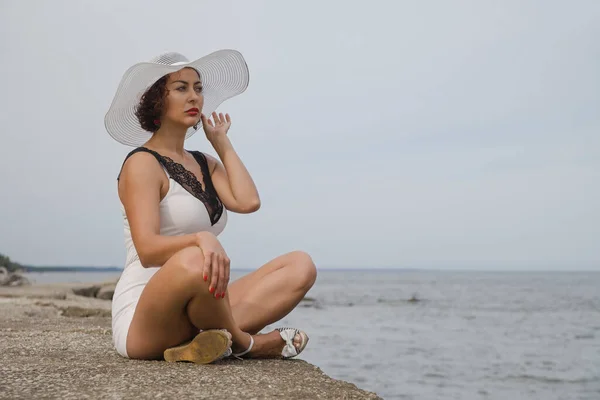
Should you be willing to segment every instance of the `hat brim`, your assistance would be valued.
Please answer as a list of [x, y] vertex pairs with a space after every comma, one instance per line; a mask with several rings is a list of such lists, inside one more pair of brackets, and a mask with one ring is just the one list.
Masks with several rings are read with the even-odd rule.
[[[135, 109], [145, 91], [161, 77], [188, 67], [196, 69], [200, 74], [203, 86], [204, 105], [201, 112], [208, 116], [221, 104], [226, 100], [244, 92], [249, 85], [249, 72], [248, 67], [242, 55], [238, 51], [226, 49], [217, 51], [191, 62], [174, 65], [166, 65], [149, 62], [136, 63], [126, 71], [122, 78], [110, 107], [105, 116], [104, 122], [107, 132], [117, 141], [125, 145], [137, 147], [148, 141], [153, 134], [142, 128], [135, 114]], [[186, 135], [186, 139], [193, 135], [197, 130], [190, 126]], [[200, 121], [198, 128], [202, 125]]]

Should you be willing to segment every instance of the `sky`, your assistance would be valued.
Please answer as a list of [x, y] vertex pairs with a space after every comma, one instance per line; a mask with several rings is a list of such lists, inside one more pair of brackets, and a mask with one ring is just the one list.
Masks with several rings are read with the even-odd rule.
[[[254, 268], [287, 251], [300, 250], [310, 253], [318, 268], [402, 268], [506, 270], [600, 270], [600, 1], [548, 1], [318, 1], [128, 1], [0, 0], [0, 71], [4, 89], [0, 101], [0, 251], [15, 261], [31, 265], [124, 266], [123, 223], [115, 180], [124, 158], [131, 149], [113, 140], [104, 129], [104, 118], [125, 69], [170, 50], [194, 59], [226, 47], [242, 52], [250, 68], [250, 85], [245, 93], [222, 104], [218, 110], [232, 115], [231, 141], [256, 183], [263, 203], [259, 211], [250, 215], [229, 214], [229, 224], [219, 238], [232, 261], [232, 268]], [[217, 156], [201, 131], [186, 141], [186, 147]]]

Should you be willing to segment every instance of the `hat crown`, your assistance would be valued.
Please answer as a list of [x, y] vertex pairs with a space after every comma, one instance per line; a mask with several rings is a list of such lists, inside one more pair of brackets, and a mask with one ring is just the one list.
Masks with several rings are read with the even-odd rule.
[[167, 52], [169, 53], [164, 53], [152, 59], [151, 62], [166, 65], [171, 65], [184, 63], [188, 63], [190, 61], [186, 57], [179, 53], [175, 52]]

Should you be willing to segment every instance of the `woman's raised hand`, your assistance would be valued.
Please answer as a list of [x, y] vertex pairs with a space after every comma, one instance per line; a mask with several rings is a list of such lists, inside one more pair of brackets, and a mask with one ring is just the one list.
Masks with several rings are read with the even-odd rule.
[[214, 122], [203, 114], [201, 114], [201, 118], [203, 129], [205, 133], [207, 138], [210, 142], [214, 142], [222, 137], [226, 136], [229, 129], [231, 125], [231, 120], [229, 114], [220, 113], [212, 112], [212, 118]]

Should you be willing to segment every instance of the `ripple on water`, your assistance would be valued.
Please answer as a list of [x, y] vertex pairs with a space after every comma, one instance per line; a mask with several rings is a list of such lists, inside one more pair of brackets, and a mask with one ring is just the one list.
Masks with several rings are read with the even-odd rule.
[[533, 375], [529, 374], [523, 374], [519, 375], [508, 375], [500, 380], [508, 380], [531, 381], [545, 383], [558, 384], [563, 383], [576, 384], [585, 383], [600, 382], [600, 377], [591, 378], [587, 378], [571, 379], [554, 377]]
[[575, 339], [581, 340], [586, 339], [594, 339], [595, 337], [595, 335], [591, 333], [589, 334], [583, 334], [575, 335]]

